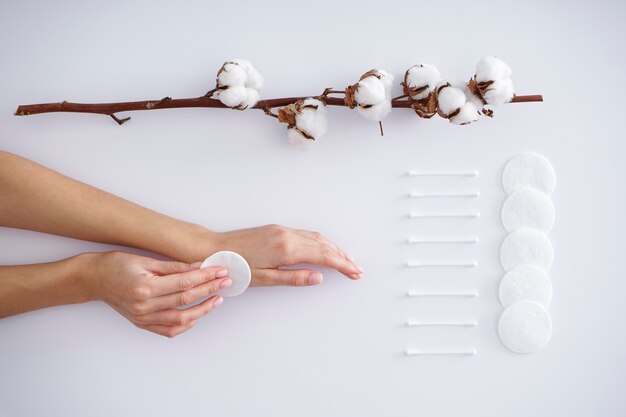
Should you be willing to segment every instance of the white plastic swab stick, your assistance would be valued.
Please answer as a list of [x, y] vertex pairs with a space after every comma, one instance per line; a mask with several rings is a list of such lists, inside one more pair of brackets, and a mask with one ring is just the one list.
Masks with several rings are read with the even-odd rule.
[[479, 175], [478, 170], [456, 171], [450, 170], [452, 171], [428, 171], [408, 170], [408, 176], [456, 176], [471, 177], [475, 177]]
[[430, 351], [410, 349], [405, 349], [405, 356], [413, 356], [436, 355], [451, 355], [472, 356], [477, 355], [477, 349], [461, 350], [452, 350]]
[[428, 292], [411, 290], [405, 294], [409, 297], [466, 297], [470, 298], [477, 297], [479, 293], [476, 291], [460, 292]]
[[410, 237], [406, 240], [408, 244], [419, 244], [442, 243], [457, 243], [472, 244], [480, 242], [477, 237], [471, 238], [443, 238], [439, 239], [429, 238], [420, 238]]
[[405, 323], [407, 327], [430, 327], [435, 326], [458, 327], [475, 327], [478, 325], [477, 321], [423, 321], [409, 320]]
[[431, 213], [413, 212], [409, 212], [409, 218], [457, 218], [480, 218], [480, 212], [456, 213]]
[[408, 196], [410, 198], [428, 198], [449, 197], [466, 197], [470, 198], [475, 197], [479, 197], [480, 193], [477, 191], [475, 192], [457, 192], [435, 193], [409, 192]]
[[407, 268], [426, 267], [475, 267], [479, 264], [475, 261], [458, 263], [443, 263], [445, 262], [437, 263], [430, 263], [411, 261], [409, 261], [405, 264]]

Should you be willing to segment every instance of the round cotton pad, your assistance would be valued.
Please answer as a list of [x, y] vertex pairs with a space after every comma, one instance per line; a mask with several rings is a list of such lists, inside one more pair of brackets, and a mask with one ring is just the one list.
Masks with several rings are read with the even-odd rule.
[[544, 157], [540, 155], [529, 153], [515, 155], [507, 164], [504, 169], [502, 177], [502, 184], [507, 195], [513, 192], [526, 187], [534, 188], [545, 193], [548, 196], [552, 194], [555, 186], [555, 173], [553, 168], [549, 161]]
[[553, 247], [548, 237], [543, 233], [533, 229], [523, 228], [510, 233], [504, 240], [500, 248], [500, 258], [503, 268], [508, 271], [518, 266], [525, 265], [530, 265], [535, 266], [547, 272], [551, 267], [553, 259]]
[[230, 251], [221, 251], [215, 253], [209, 257], [202, 263], [201, 268], [212, 266], [220, 266], [227, 269], [229, 277], [232, 281], [231, 287], [217, 291], [217, 294], [227, 297], [231, 297], [238, 296], [246, 290], [250, 284], [251, 280], [251, 270], [245, 259], [237, 253]]
[[537, 303], [546, 309], [550, 303], [552, 298], [552, 285], [548, 276], [541, 270], [533, 266], [528, 265], [524, 265], [515, 268], [506, 273], [499, 286], [499, 297], [503, 306], [507, 307], [518, 301], [531, 301]]
[[551, 201], [543, 192], [530, 188], [524, 188], [513, 192], [507, 199], [503, 205], [501, 213], [501, 217], [504, 228], [509, 232], [522, 228], [530, 228], [539, 230], [545, 233], [549, 232], [552, 228], [554, 223], [555, 213], [554, 207]]
[[502, 342], [507, 348], [516, 353], [532, 353], [537, 351], [544, 347], [548, 342], [551, 336], [552, 330], [552, 325], [550, 317], [546, 310], [538, 304], [528, 301], [518, 301], [507, 308], [501, 315], [498, 324], [498, 330], [499, 336]]

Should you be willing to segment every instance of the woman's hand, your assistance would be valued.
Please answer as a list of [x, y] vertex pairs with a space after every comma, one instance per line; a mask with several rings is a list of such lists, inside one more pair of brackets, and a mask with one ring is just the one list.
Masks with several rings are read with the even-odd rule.
[[360, 278], [363, 271], [349, 256], [319, 233], [303, 230], [293, 229], [277, 225], [269, 225], [261, 227], [220, 233], [212, 232], [204, 237], [204, 242], [210, 242], [211, 247], [209, 251], [204, 250], [205, 257], [218, 250], [232, 250], [242, 255], [248, 262], [252, 270], [252, 285], [257, 286], [283, 285], [300, 286], [321, 284], [323, 280], [322, 274], [312, 269], [279, 269], [282, 267], [295, 265], [301, 263], [326, 266], [335, 269], [351, 279], [356, 280]]
[[104, 301], [138, 327], [168, 337], [173, 337], [192, 328], [197, 320], [209, 313], [223, 302], [223, 298], [217, 294], [198, 304], [190, 307], [186, 306], [233, 284], [227, 271], [220, 267], [199, 268], [200, 264], [190, 264], [162, 261], [121, 252], [109, 252], [107, 253], [93, 253], [80, 255], [80, 264], [78, 272], [90, 298]]

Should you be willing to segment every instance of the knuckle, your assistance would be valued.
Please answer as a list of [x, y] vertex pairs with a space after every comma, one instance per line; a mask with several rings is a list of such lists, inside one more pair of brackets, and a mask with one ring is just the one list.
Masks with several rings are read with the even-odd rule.
[[184, 313], [180, 313], [177, 318], [176, 317], [175, 324], [178, 326], [183, 326], [189, 323], [189, 317]]
[[179, 306], [182, 306], [190, 304], [193, 300], [192, 294], [188, 291], [183, 291], [185, 292], [181, 292], [179, 296]]
[[293, 286], [305, 286], [307, 282], [308, 274], [303, 271], [296, 271], [291, 274], [291, 279], [290, 279], [292, 287]]
[[146, 313], [146, 308], [144, 304], [140, 302], [131, 303], [131, 304], [129, 309], [132, 314], [134, 319], [137, 320], [140, 318], [137, 316], [140, 316]]
[[322, 234], [316, 231], [314, 233], [313, 231], [313, 236], [314, 240], [318, 241], [319, 242], [324, 242], [325, 240], [325, 239]]
[[130, 288], [132, 298], [134, 299], [141, 300], [145, 300], [149, 298], [152, 294], [152, 292], [150, 286], [146, 284], [140, 283], [136, 283]]
[[179, 291], [184, 292], [190, 290], [193, 286], [193, 284], [190, 278], [186, 277], [182, 279], [181, 279], [179, 283]]

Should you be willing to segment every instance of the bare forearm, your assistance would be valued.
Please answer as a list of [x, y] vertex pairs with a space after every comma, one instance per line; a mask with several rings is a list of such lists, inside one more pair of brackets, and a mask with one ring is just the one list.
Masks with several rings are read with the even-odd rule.
[[56, 262], [31, 265], [15, 266], [0, 266], [0, 318], [52, 306], [84, 302], [90, 299], [88, 292], [82, 284], [79, 271], [80, 256]]
[[33, 162], [6, 152], [0, 152], [0, 225], [10, 227], [37, 231], [97, 242], [115, 244], [140, 248], [163, 254], [170, 257], [189, 262], [201, 260], [201, 251], [196, 251], [194, 245], [198, 235], [204, 235], [203, 242], [212, 233], [200, 226], [174, 219], [115, 196], [111, 194], [64, 176]]

